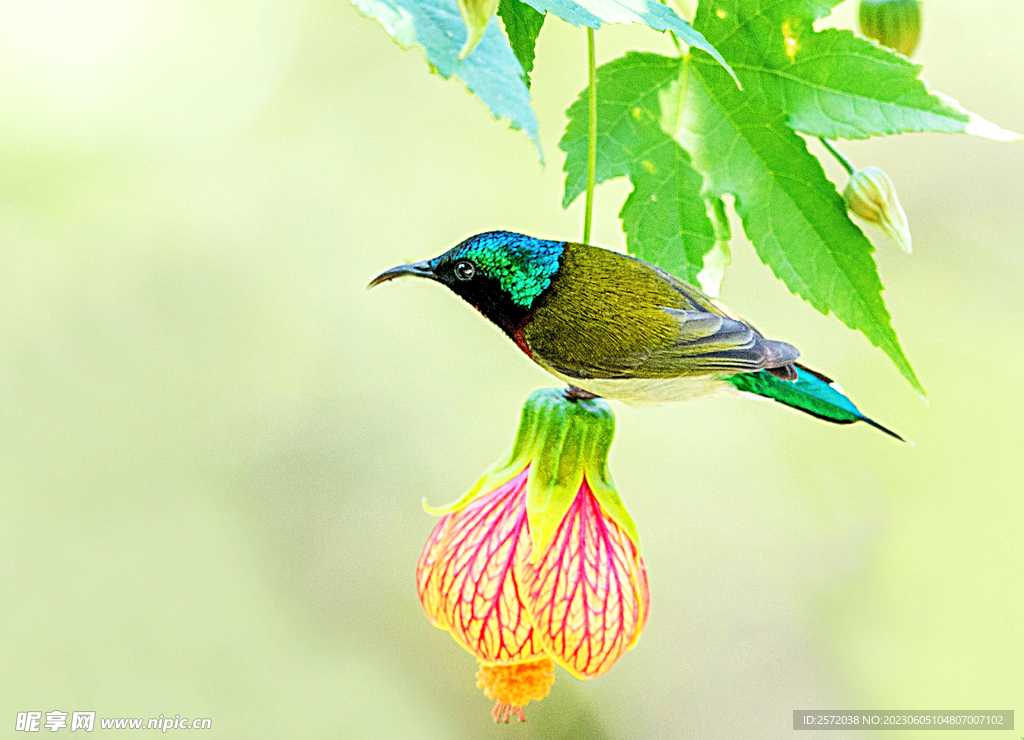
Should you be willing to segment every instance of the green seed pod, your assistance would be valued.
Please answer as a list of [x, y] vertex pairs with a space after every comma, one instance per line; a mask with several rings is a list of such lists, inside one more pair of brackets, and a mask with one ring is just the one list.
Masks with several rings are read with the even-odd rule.
[[851, 176], [843, 194], [850, 211], [880, 230], [908, 254], [912, 252], [912, 242], [906, 215], [899, 201], [893, 182], [884, 171], [877, 167], [869, 166], [855, 172]]
[[908, 57], [912, 54], [918, 43], [920, 35], [922, 14], [921, 7], [921, 0], [861, 0], [859, 7], [859, 24], [862, 35], [876, 40], [883, 45], [895, 50]]

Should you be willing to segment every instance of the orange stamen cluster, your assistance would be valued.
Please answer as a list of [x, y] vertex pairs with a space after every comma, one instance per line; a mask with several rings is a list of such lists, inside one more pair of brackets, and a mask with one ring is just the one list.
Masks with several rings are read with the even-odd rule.
[[548, 695], [554, 682], [554, 662], [549, 658], [544, 658], [535, 661], [510, 665], [486, 665], [482, 663], [476, 675], [478, 687], [482, 689], [488, 698], [496, 701], [491, 713], [496, 723], [507, 723], [514, 713], [520, 722], [525, 721], [523, 709], [529, 702], [542, 699]]

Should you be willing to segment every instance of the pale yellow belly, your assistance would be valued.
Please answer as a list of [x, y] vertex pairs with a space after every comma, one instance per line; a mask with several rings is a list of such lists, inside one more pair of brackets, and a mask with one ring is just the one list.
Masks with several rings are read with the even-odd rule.
[[722, 381], [720, 375], [709, 375], [669, 378], [597, 379], [582, 379], [565, 376], [549, 368], [545, 368], [553, 375], [568, 384], [605, 398], [619, 400], [632, 405], [657, 405], [719, 395], [729, 395], [738, 393], [732, 385]]

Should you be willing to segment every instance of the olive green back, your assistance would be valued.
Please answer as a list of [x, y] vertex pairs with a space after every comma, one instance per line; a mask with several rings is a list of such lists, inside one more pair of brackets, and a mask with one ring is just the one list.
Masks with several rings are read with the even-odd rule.
[[535, 303], [533, 317], [524, 332], [524, 338], [537, 357], [573, 374], [582, 369], [584, 375], [597, 373], [608, 365], [610, 359], [643, 357], [652, 348], [672, 345], [679, 336], [679, 323], [662, 308], [711, 311], [716, 310], [701, 293], [691, 298], [685, 295], [662, 273], [641, 262], [611, 251], [569, 242], [565, 248], [560, 269], [548, 289]]

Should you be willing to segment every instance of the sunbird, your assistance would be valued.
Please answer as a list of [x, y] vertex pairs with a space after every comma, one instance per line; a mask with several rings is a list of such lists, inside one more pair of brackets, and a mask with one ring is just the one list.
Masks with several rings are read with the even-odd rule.
[[833, 423], [846, 424], [862, 421], [902, 441], [900, 436], [862, 414], [833, 380], [796, 362], [801, 353], [789, 343], [766, 339], [756, 328], [698, 289], [660, 268], [628, 255], [580, 243], [544, 240], [513, 232], [493, 231], [474, 235], [436, 258], [390, 268], [371, 280], [369, 288], [402, 276], [427, 278], [445, 285], [501, 329], [532, 360], [560, 380], [587, 394], [637, 404], [660, 404], [728, 391], [749, 393], [768, 398]]

